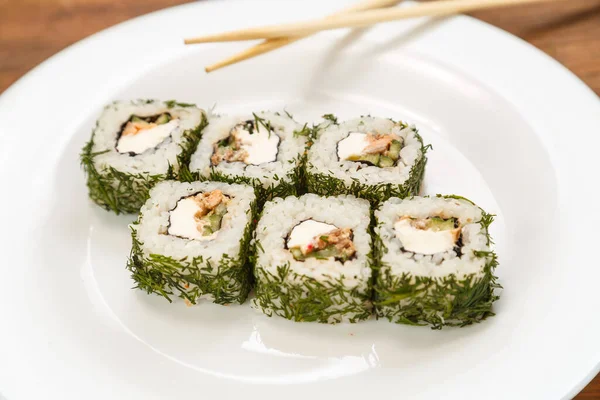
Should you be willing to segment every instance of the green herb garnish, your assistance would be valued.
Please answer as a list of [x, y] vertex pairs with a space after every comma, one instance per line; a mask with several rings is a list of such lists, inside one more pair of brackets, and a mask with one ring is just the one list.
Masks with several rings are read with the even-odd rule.
[[291, 270], [288, 263], [277, 267], [276, 272], [272, 273], [258, 265], [254, 269], [256, 283], [254, 305], [269, 316], [276, 315], [296, 321], [328, 323], [338, 323], [343, 321], [356, 322], [367, 319], [371, 316], [370, 284], [349, 289], [344, 285], [343, 278], [327, 278], [321, 281], [299, 275]]
[[164, 103], [168, 108], [183, 107], [181, 108], [191, 107], [195, 107], [195, 104], [189, 103], [178, 102], [175, 100], [169, 100], [164, 102]]
[[252, 113], [252, 114], [254, 118], [254, 123], [257, 129], [258, 129], [259, 125], [262, 125], [268, 132], [270, 137], [272, 131], [274, 130], [272, 126], [270, 121], [266, 120], [263, 118], [259, 117], [256, 113]]
[[322, 116], [322, 118], [331, 122], [332, 123], [337, 125], [338, 124], [338, 120], [336, 116], [332, 114], [326, 114]]

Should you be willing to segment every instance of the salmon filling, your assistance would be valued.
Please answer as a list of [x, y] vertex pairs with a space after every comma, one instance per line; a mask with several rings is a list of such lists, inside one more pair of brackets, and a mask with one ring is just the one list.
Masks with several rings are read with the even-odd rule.
[[306, 220], [294, 227], [290, 233], [288, 239], [287, 246], [296, 261], [303, 261], [309, 258], [326, 259], [333, 258], [338, 261], [344, 262], [350, 259], [355, 255], [356, 251], [353, 241], [353, 233], [351, 229], [347, 228], [338, 228], [334, 225], [324, 223], [312, 220]]
[[214, 238], [221, 227], [223, 217], [227, 212], [227, 204], [229, 200], [228, 196], [223, 195], [222, 191], [217, 189], [210, 192], [200, 193], [180, 199], [177, 203], [174, 209], [170, 211], [167, 234], [189, 239], [202, 240], [209, 240]]
[[348, 136], [339, 142], [337, 148], [337, 153], [339, 161], [352, 161], [365, 163], [383, 168], [388, 167], [393, 167], [400, 158], [400, 151], [403, 145], [403, 138], [395, 134], [364, 133], [360, 132], [351, 132]]

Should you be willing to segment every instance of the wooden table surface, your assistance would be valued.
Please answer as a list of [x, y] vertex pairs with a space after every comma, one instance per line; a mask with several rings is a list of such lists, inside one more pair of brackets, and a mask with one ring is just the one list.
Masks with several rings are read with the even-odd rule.
[[[95, 32], [138, 15], [186, 2], [186, 0], [132, 0], [128, 1], [102, 0], [0, 0], [0, 93], [30, 69], [67, 46]], [[533, 44], [559, 61], [581, 78], [584, 82], [600, 95], [600, 0], [571, 0], [564, 2], [541, 5], [524, 6], [478, 12], [472, 15], [514, 34]], [[600, 399], [600, 374], [575, 398], [579, 400]]]

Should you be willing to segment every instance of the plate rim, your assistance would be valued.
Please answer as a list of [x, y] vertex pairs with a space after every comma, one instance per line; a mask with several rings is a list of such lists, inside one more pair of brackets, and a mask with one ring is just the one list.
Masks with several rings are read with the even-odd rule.
[[[149, 18], [159, 17], [168, 13], [186, 8], [206, 7], [209, 3], [212, 7], [217, 2], [208, 2], [206, 3], [188, 3], [148, 13], [120, 23], [93, 34], [67, 47], [44, 61], [30, 70], [5, 90], [0, 96], [0, 117], [4, 114], [7, 109], [11, 112], [18, 113], [19, 102], [19, 95], [33, 89], [37, 80], [44, 80], [49, 71], [49, 67], [69, 58], [80, 48], [84, 48], [94, 43], [94, 41], [100, 42], [109, 35], [130, 25], [141, 24]], [[451, 23], [465, 23], [478, 25], [482, 29], [487, 30], [509, 42], [518, 44], [526, 48], [528, 53], [548, 64], [554, 74], [560, 75], [579, 96], [592, 106], [600, 110], [600, 99], [582, 80], [553, 58], [531, 44], [511, 34], [485, 22], [466, 16], [458, 16], [447, 20]], [[596, 367], [565, 395], [565, 397], [572, 397], [580, 391], [600, 372], [600, 361], [597, 361]], [[242, 3], [244, 0], [230, 0], [223, 2], [219, 2], [219, 7], [231, 3]], [[0, 118], [0, 133], [4, 122], [3, 118]], [[253, 0], [257, 2], [267, 3], [265, 0]], [[0, 135], [0, 144], [2, 141], [4, 135]], [[600, 345], [596, 351], [600, 354]], [[501, 93], [504, 98], [506, 93]], [[14, 102], [18, 106], [12, 106]], [[299, 2], [303, 0], [293, 0]], [[312, 0], [312, 4], [317, 2]]]

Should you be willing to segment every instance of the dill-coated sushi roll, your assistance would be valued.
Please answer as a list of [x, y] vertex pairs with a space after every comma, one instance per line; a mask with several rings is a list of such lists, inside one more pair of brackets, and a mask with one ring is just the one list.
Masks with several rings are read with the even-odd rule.
[[114, 102], [106, 107], [97, 121], [90, 140], [83, 149], [81, 156], [82, 165], [86, 173], [90, 199], [99, 205], [116, 213], [137, 213], [148, 197], [149, 190], [156, 183], [166, 179], [175, 179], [186, 169], [191, 154], [195, 149], [206, 120], [204, 112], [193, 105], [180, 103], [173, 101], [138, 100], [129, 102]]
[[492, 303], [499, 297], [493, 293], [499, 286], [494, 275], [498, 260], [491, 248], [491, 240], [488, 229], [494, 218], [468, 200], [457, 196], [440, 196], [436, 197], [416, 197], [409, 199], [390, 198], [375, 213], [377, 224], [375, 230], [375, 253], [378, 261], [375, 288], [375, 303], [377, 316], [393, 322], [415, 325], [429, 324], [435, 329], [440, 329], [444, 326], [463, 326], [478, 322], [492, 315]]
[[257, 226], [255, 244], [256, 249], [254, 275], [256, 280], [254, 306], [270, 316], [275, 315], [296, 321], [315, 321], [323, 323], [335, 323], [343, 321], [356, 322], [370, 317], [372, 306], [370, 301], [371, 281], [370, 253], [371, 239], [369, 234], [370, 214], [368, 201], [350, 196], [320, 197], [311, 193], [300, 197], [278, 198], [266, 204]]
[[307, 165], [307, 182], [309, 192], [325, 195], [348, 194], [367, 199], [375, 203], [383, 201], [390, 197], [405, 197], [418, 194], [423, 177], [427, 159], [425, 155], [429, 146], [425, 146], [415, 127], [388, 119], [372, 117], [362, 117], [339, 123], [333, 115], [325, 115], [326, 121], [319, 126], [317, 138], [309, 151]]
[[209, 117], [209, 125], [205, 130], [196, 151], [191, 157], [190, 170], [195, 173], [197, 178], [234, 183], [245, 183], [253, 185], [262, 200], [275, 197], [285, 197], [289, 195], [296, 195], [301, 184], [301, 170], [307, 145], [312, 134], [312, 129], [298, 123], [287, 113], [283, 114], [263, 111], [243, 116], [233, 116], [213, 115]]
[[255, 218], [256, 200], [253, 188], [249, 186], [216, 182], [202, 182], [188, 183], [172, 181], [165, 181], [156, 185], [150, 192], [150, 197], [141, 209], [138, 221], [131, 226], [133, 243], [128, 267], [139, 289], [164, 296], [170, 301], [173, 296], [181, 297], [189, 304], [195, 304], [199, 298], [207, 298], [218, 304], [243, 303], [251, 288], [251, 268], [246, 264], [252, 231], [253, 218]]

